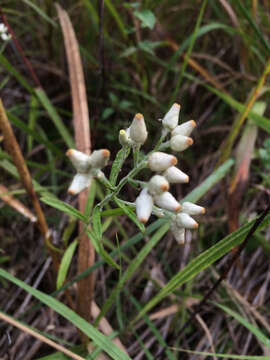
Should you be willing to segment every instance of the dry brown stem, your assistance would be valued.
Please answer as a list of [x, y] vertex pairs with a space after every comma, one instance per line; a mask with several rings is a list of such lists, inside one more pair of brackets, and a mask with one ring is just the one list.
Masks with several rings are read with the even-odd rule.
[[[63, 33], [68, 65], [72, 96], [73, 114], [73, 122], [75, 133], [75, 141], [77, 149], [89, 155], [91, 150], [89, 118], [85, 84], [83, 71], [78, 44], [71, 22], [67, 13], [57, 3], [56, 5], [58, 14]], [[93, 273], [81, 280], [78, 284], [77, 307], [77, 313], [86, 320], [90, 322], [91, 316], [91, 303], [93, 298], [94, 286], [94, 275]], [[95, 253], [94, 248], [88, 237], [83, 230], [83, 223], [79, 223], [79, 231], [82, 235], [80, 236], [79, 243], [78, 268], [78, 274], [84, 271], [89, 267], [93, 265], [95, 260]], [[88, 197], [88, 189], [79, 194], [79, 211], [84, 212]], [[86, 340], [84, 335], [82, 339]]]
[[1, 98], [0, 100], [0, 129], [4, 137], [4, 144], [7, 151], [11, 156], [20, 176], [20, 178], [31, 200], [37, 215], [37, 221], [40, 231], [43, 236], [43, 240], [53, 260], [54, 268], [58, 269], [59, 265], [58, 256], [52, 249], [48, 244], [50, 243], [50, 237], [51, 237], [45, 217], [38, 198], [35, 192], [30, 174], [21, 151], [14, 134], [8, 119]]

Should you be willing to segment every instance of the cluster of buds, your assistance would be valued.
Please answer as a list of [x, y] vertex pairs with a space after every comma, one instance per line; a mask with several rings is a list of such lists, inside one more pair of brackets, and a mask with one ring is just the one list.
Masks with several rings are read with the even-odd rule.
[[105, 177], [105, 176], [101, 169], [107, 165], [111, 153], [107, 149], [95, 150], [91, 155], [87, 155], [79, 151], [73, 149], [69, 149], [66, 154], [67, 155], [77, 171], [77, 173], [74, 178], [68, 190], [70, 194], [74, 195], [79, 193], [90, 186], [91, 182], [94, 177], [100, 179]]
[[[171, 230], [177, 242], [183, 245], [185, 238], [185, 229], [196, 229], [199, 224], [189, 215], [196, 215], [205, 213], [205, 209], [189, 202], [185, 202], [181, 205], [169, 191], [170, 184], [183, 183], [189, 182], [189, 176], [176, 167], [177, 163], [177, 158], [173, 155], [158, 151], [151, 154], [148, 159], [148, 167], [157, 174], [153, 176], [138, 196], [135, 203], [137, 216], [142, 223], [146, 223], [152, 214], [154, 204], [163, 209], [170, 211], [174, 213], [171, 223]], [[178, 121], [180, 109], [180, 105], [174, 104], [162, 120], [163, 128], [163, 135], [166, 136], [170, 131], [171, 137], [169, 144], [172, 150], [177, 151], [183, 151], [188, 147], [193, 144], [193, 140], [189, 136], [196, 125], [195, 121], [191, 120], [186, 122], [178, 126]]]
[[122, 146], [129, 146], [135, 148], [140, 148], [145, 142], [147, 138], [148, 134], [145, 123], [144, 118], [142, 114], [138, 113], [139, 114], [136, 114], [130, 126], [130, 127], [125, 130], [120, 130], [119, 135], [119, 141]]
[[8, 33], [8, 28], [2, 23], [0, 23], [0, 36], [3, 41], [9, 41], [11, 39], [11, 35], [9, 34]]

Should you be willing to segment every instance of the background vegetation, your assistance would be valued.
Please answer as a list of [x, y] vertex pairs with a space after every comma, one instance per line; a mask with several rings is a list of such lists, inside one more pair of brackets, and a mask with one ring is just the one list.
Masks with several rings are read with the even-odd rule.
[[[30, 173], [38, 197], [44, 199], [42, 206], [50, 232], [49, 252], [62, 263], [57, 276], [44, 242], [46, 233], [32, 221], [37, 211], [19, 177], [9, 151], [2, 146], [0, 152], [1, 182], [0, 233], [0, 305], [2, 322], [0, 326], [0, 356], [4, 359], [68, 359], [61, 349], [52, 348], [58, 344], [87, 359], [179, 359], [201, 359], [211, 357], [242, 358], [270, 356], [269, 291], [270, 221], [269, 214], [252, 237], [223, 281], [193, 320], [184, 325], [203, 297], [227, 268], [235, 248], [243, 241], [255, 218], [265, 210], [269, 202], [270, 143], [269, 96], [270, 47], [269, 35], [270, 7], [269, 1], [211, 0], [168, 1], [145, 0], [140, 2], [103, 0], [58, 1], [62, 8], [67, 11], [76, 34], [85, 78], [90, 124], [92, 149], [110, 148], [112, 160], [120, 148], [118, 141], [119, 130], [128, 126], [135, 113], [143, 112], [150, 135], [142, 151], [149, 152], [158, 139], [161, 119], [174, 101], [181, 103], [180, 122], [195, 118], [197, 127], [193, 134], [194, 145], [179, 157], [180, 168], [191, 177], [188, 184], [176, 186], [174, 195], [179, 199], [186, 197], [207, 209], [206, 215], [201, 217], [199, 231], [187, 236], [185, 246], [179, 246], [163, 223], [153, 217], [144, 236], [126, 215], [114, 216], [110, 210], [102, 217], [103, 247], [98, 249], [95, 261], [81, 277], [94, 273], [95, 285], [91, 322], [82, 321], [83, 310], [77, 316], [75, 300], [78, 296], [77, 255], [78, 218], [85, 220], [75, 210], [78, 199], [66, 194], [74, 171], [65, 155], [67, 149], [74, 146], [73, 123], [81, 121], [73, 116], [71, 82], [66, 53], [69, 47], [65, 43], [54, 1], [25, 0], [1, 2], [1, 21], [7, 23], [13, 40], [0, 43], [0, 87], [3, 104]], [[124, 199], [133, 202], [139, 193], [131, 186], [125, 186]], [[78, 328], [91, 339], [88, 356], [81, 343], [84, 338]], [[98, 185], [92, 190], [99, 201], [104, 197], [104, 189]], [[126, 175], [133, 163], [129, 159], [121, 169], [121, 176]], [[30, 326], [38, 338], [29, 337]], [[10, 326], [13, 318], [15, 326], [23, 325], [21, 330]], [[121, 269], [114, 268], [112, 258]], [[106, 320], [98, 316], [100, 309]], [[199, 354], [193, 352], [207, 352], [213, 355]], [[49, 338], [52, 344], [45, 343]]]

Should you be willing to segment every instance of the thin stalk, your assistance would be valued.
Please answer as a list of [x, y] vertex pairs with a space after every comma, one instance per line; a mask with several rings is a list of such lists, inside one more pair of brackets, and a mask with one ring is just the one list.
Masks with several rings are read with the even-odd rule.
[[58, 256], [56, 252], [47, 244], [51, 242], [51, 235], [42, 209], [38, 198], [34, 189], [31, 177], [23, 156], [14, 134], [8, 119], [1, 98], [0, 100], [0, 128], [3, 134], [4, 138], [4, 143], [7, 151], [11, 156], [20, 176], [22, 182], [27, 192], [30, 197], [37, 215], [37, 221], [40, 231], [43, 236], [43, 241], [49, 252], [52, 257], [55, 269], [58, 269], [59, 265]]
[[241, 127], [248, 116], [250, 111], [258, 97], [259, 96], [262, 89], [270, 72], [270, 58], [269, 58], [266, 65], [263, 73], [259, 79], [257, 85], [252, 93], [244, 110], [240, 116], [236, 118], [236, 119], [232, 127], [232, 130], [227, 138], [223, 148], [223, 151], [220, 157], [218, 162], [217, 167], [219, 166], [226, 161], [229, 157], [235, 140], [238, 134]]

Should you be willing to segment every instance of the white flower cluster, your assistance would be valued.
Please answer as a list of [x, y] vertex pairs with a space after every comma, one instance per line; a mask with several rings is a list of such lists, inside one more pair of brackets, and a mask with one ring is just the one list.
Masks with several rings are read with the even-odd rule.
[[107, 165], [110, 155], [109, 150], [105, 149], [98, 150], [94, 151], [91, 155], [87, 155], [79, 151], [73, 149], [69, 149], [66, 154], [70, 159], [77, 171], [77, 173], [74, 178], [68, 190], [70, 194], [74, 195], [79, 193], [91, 185], [92, 178], [96, 177], [102, 179], [105, 175], [100, 169]]
[[8, 33], [8, 28], [2, 23], [0, 23], [0, 36], [3, 41], [9, 41], [11, 39], [11, 35], [9, 34]]
[[[163, 209], [176, 213], [172, 218], [171, 225], [171, 230], [177, 242], [183, 244], [185, 240], [185, 229], [196, 229], [199, 224], [189, 215], [196, 215], [204, 213], [206, 209], [186, 201], [182, 206], [180, 204], [169, 191], [169, 184], [182, 183], [187, 183], [190, 177], [176, 167], [177, 159], [175, 156], [162, 152], [157, 151], [151, 154], [148, 159], [148, 167], [157, 174], [153, 176], [139, 195], [136, 200], [136, 211], [138, 219], [143, 223], [146, 223], [152, 214], [154, 204]], [[172, 150], [177, 151], [183, 151], [188, 147], [193, 144], [193, 140], [189, 136], [196, 125], [195, 121], [191, 120], [186, 122], [178, 126], [178, 121], [180, 109], [180, 105], [174, 104], [162, 120], [164, 135], [171, 133], [171, 138], [169, 144]]]

